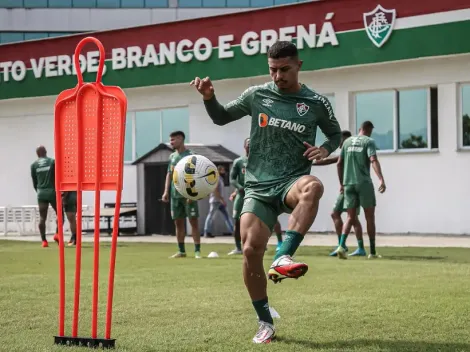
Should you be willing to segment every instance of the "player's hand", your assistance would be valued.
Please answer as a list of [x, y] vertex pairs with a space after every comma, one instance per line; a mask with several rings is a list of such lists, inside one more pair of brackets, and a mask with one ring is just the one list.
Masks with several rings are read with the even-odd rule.
[[306, 142], [303, 142], [304, 146], [308, 149], [304, 152], [303, 156], [308, 158], [309, 161], [325, 159], [328, 155], [328, 153], [324, 148], [313, 146]]
[[229, 197], [229, 200], [232, 201], [235, 199], [237, 192], [232, 192]]
[[384, 181], [382, 181], [378, 189], [378, 190], [380, 193], [384, 193], [386, 189], [386, 186]]
[[202, 79], [198, 77], [195, 78], [195, 79], [190, 82], [190, 85], [195, 87], [198, 91], [203, 97], [204, 100], [210, 100], [214, 95], [214, 88], [212, 83], [209, 77], [206, 77]]
[[166, 203], [170, 202], [169, 201], [169, 197], [167, 192], [165, 192], [162, 196], [162, 201]]

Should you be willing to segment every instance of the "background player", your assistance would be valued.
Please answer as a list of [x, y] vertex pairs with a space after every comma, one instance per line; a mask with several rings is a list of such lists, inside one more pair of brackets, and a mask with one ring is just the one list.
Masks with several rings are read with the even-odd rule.
[[378, 190], [381, 193], [385, 192], [386, 188], [379, 161], [377, 157], [375, 141], [370, 137], [374, 127], [371, 121], [366, 121], [361, 124], [358, 136], [348, 138], [343, 144], [337, 166], [342, 192], [344, 192], [344, 205], [347, 210], [347, 219], [343, 227], [343, 232], [340, 245], [338, 246], [337, 253], [340, 258], [345, 259], [345, 241], [357, 216], [356, 208], [359, 206], [363, 207], [367, 225], [367, 231], [370, 242], [370, 251], [369, 258], [374, 258], [381, 257], [376, 254], [375, 241], [376, 230], [375, 219], [375, 214], [376, 200], [374, 186], [370, 174], [370, 167], [371, 163], [380, 183]]
[[37, 193], [37, 198], [40, 218], [38, 227], [40, 232], [42, 243], [42, 247], [48, 247], [48, 242], [46, 238], [46, 223], [49, 205], [49, 203], [57, 214], [55, 184], [55, 163], [54, 159], [47, 156], [47, 149], [43, 146], [39, 146], [36, 150], [36, 152], [38, 159], [31, 164], [31, 175], [34, 189]]
[[[268, 343], [275, 338], [275, 331], [268, 304], [266, 275], [263, 266], [263, 258], [268, 240], [279, 215], [284, 212], [291, 213], [285, 239], [268, 273], [269, 278], [275, 282], [288, 278], [297, 278], [307, 273], [308, 267], [305, 263], [296, 263], [291, 259], [314, 221], [318, 211], [319, 201], [323, 194], [323, 186], [319, 179], [310, 175], [312, 161], [325, 158], [340, 145], [341, 131], [329, 101], [306, 86], [299, 83], [298, 76], [303, 61], [299, 60], [296, 45], [287, 41], [278, 41], [270, 47], [267, 54], [269, 70], [273, 81], [259, 86], [253, 86], [244, 91], [239, 98], [223, 106], [215, 98], [213, 85], [208, 77], [203, 79], [196, 77], [191, 83], [202, 95], [207, 112], [215, 124], [224, 125], [247, 115], [251, 116], [250, 150], [246, 171], [244, 204], [240, 221], [244, 260], [243, 271], [245, 284], [259, 319], [260, 324], [258, 332], [252, 340], [256, 343]], [[321, 147], [315, 147], [317, 125], [328, 138]]]
[[185, 134], [181, 131], [175, 131], [170, 134], [170, 144], [175, 151], [170, 155], [165, 185], [165, 189], [162, 198], [162, 202], [169, 202], [171, 197], [170, 205], [172, 218], [175, 224], [178, 247], [178, 252], [170, 258], [177, 258], [186, 257], [185, 244], [185, 220], [188, 216], [191, 227], [191, 233], [195, 246], [195, 258], [201, 258], [200, 249], [200, 235], [198, 227], [198, 219], [199, 215], [197, 202], [185, 198], [175, 189], [172, 178], [174, 168], [179, 161], [186, 156], [194, 154], [190, 150], [186, 148], [184, 143], [185, 139]]
[[224, 218], [225, 225], [232, 235], [234, 231], [232, 220], [231, 220], [226, 208], [226, 202], [223, 196], [224, 181], [225, 173], [226, 173], [225, 168], [222, 164], [217, 167], [219, 175], [217, 186], [214, 190], [210, 195], [209, 200], [210, 209], [206, 217], [204, 228], [204, 237], [215, 237], [211, 234], [213, 218], [217, 212], [220, 212]]
[[[69, 246], [72, 246], [76, 244], [76, 223], [77, 201], [77, 191], [72, 191], [68, 192], [61, 192], [63, 208], [70, 225], [71, 237], [68, 243]], [[56, 234], [53, 239], [58, 243], [59, 243], [58, 235]]]
[[[341, 243], [342, 229], [344, 224], [342, 220], [341, 215], [346, 210], [344, 207], [344, 194], [340, 192], [335, 203], [331, 216], [333, 220], [338, 239], [338, 247]], [[358, 216], [360, 211], [360, 206], [357, 209], [356, 217], [354, 220], [353, 225], [358, 243], [358, 249], [348, 256], [365, 256], [366, 254], [363, 243], [363, 233], [362, 226], [359, 220]], [[334, 156], [321, 160], [317, 161], [312, 165], [318, 166], [329, 165], [337, 162], [340, 156]], [[343, 130], [342, 133], [342, 137], [340, 145], [340, 149], [346, 139], [352, 136], [351, 131]], [[331, 256], [337, 256], [337, 251], [335, 250], [329, 254]], [[345, 248], [346, 253], [348, 250], [346, 243], [346, 237], [344, 240]]]

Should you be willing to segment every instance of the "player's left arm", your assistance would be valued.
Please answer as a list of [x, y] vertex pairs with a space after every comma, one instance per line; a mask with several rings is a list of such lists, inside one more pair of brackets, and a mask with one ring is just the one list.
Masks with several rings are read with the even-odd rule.
[[33, 186], [36, 192], [37, 192], [37, 177], [35, 168], [35, 164], [32, 164], [30, 170], [31, 168], [31, 176], [33, 184]]
[[341, 189], [340, 188], [341, 193], [343, 192], [343, 188], [344, 172], [344, 147], [345, 149], [344, 144], [343, 147], [341, 149], [340, 155], [338, 156], [337, 167], [338, 176]]
[[319, 114], [318, 125], [321, 131], [322, 131], [326, 138], [325, 142], [321, 145], [320, 149], [324, 148], [327, 152], [326, 157], [332, 153], [339, 147], [341, 140], [341, 129], [339, 124], [336, 118], [332, 107], [329, 101], [325, 96], [324, 99], [319, 110]]
[[338, 162], [339, 157], [337, 156], [333, 157], [327, 158], [319, 160], [318, 160], [313, 163], [314, 166], [321, 166], [330, 165]]
[[233, 166], [230, 172], [230, 184], [237, 190], [238, 190], [242, 189], [242, 187], [238, 180], [238, 176], [240, 171], [240, 167], [238, 162], [236, 162]]
[[377, 156], [376, 149], [375, 141], [371, 139], [368, 143], [367, 148], [367, 155], [376, 174], [379, 179], [380, 182], [379, 191], [381, 193], [385, 192], [386, 187], [380, 163]]

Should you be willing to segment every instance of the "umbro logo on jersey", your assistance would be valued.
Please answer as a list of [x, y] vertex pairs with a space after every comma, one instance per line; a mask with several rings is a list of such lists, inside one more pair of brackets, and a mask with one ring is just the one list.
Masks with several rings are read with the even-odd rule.
[[309, 110], [309, 106], [304, 103], [297, 103], [296, 105], [297, 111], [299, 115], [300, 116], [304, 116]]
[[263, 101], [263, 104], [262, 105], [266, 107], [272, 107], [272, 104], [275, 102], [270, 99], [266, 98], [266, 99], [261, 100]]
[[259, 126], [263, 128], [267, 126], [280, 127], [278, 128], [288, 129], [288, 130], [297, 132], [302, 133], [306, 130], [306, 126], [301, 124], [269, 116], [263, 113], [260, 113], [258, 119]]

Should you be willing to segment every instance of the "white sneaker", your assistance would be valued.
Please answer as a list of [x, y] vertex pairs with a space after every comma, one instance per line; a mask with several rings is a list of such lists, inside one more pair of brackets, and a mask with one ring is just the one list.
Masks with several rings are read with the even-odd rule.
[[260, 324], [258, 332], [256, 334], [253, 339], [253, 343], [262, 344], [267, 344], [273, 341], [276, 337], [275, 332], [275, 328], [273, 325], [266, 322], [260, 321], [259, 324]]
[[168, 258], [185, 258], [187, 256], [186, 253], [178, 252], [173, 255]]
[[242, 251], [237, 249], [234, 249], [227, 254], [229, 255], [241, 255], [243, 252]]
[[368, 259], [375, 259], [382, 258], [382, 256], [378, 254], [369, 254]]

